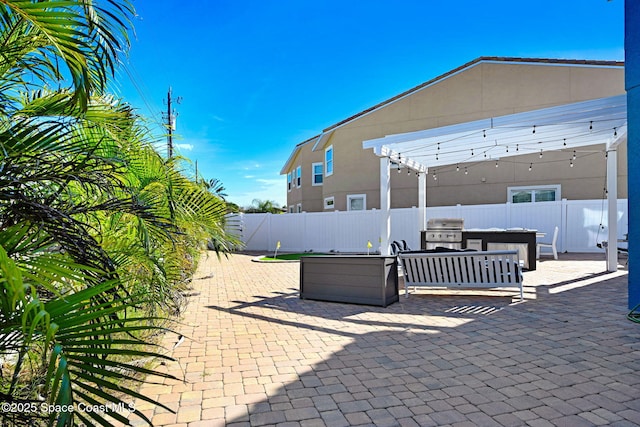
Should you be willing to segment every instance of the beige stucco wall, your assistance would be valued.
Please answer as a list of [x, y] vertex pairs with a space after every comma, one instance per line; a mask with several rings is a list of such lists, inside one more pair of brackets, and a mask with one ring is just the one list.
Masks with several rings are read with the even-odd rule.
[[[293, 183], [291, 191], [287, 191], [287, 212], [289, 212], [289, 207], [293, 206], [295, 211], [298, 204], [301, 203], [303, 211], [313, 212], [323, 210], [323, 186], [312, 186], [312, 164], [323, 161], [323, 152], [313, 152], [312, 149], [314, 144], [313, 140], [297, 146], [297, 151], [290, 163], [290, 167], [286, 172], [291, 172], [293, 177]], [[295, 173], [298, 166], [302, 166], [302, 184], [299, 189], [295, 184]]]
[[[304, 211], [323, 211], [323, 197], [335, 197], [335, 209], [346, 210], [346, 199], [348, 194], [367, 194], [367, 209], [380, 207], [379, 180], [379, 159], [373, 152], [362, 148], [363, 141], [392, 134], [420, 130], [615, 95], [624, 93], [624, 67], [604, 67], [501, 62], [479, 62], [472, 66], [401, 98], [332, 130], [322, 146], [312, 153], [313, 143], [306, 143], [291, 166], [302, 164], [305, 177], [302, 191], [289, 192], [288, 205], [302, 202]], [[469, 167], [469, 174], [455, 173], [455, 166], [439, 168], [438, 180], [434, 181], [430, 175], [427, 179], [427, 206], [458, 204], [505, 203], [508, 186], [560, 184], [563, 199], [596, 199], [601, 197], [604, 184], [605, 166], [603, 147], [590, 147], [580, 151], [572, 169], [568, 166], [572, 153], [545, 153], [543, 163], [536, 155], [506, 158], [496, 170], [495, 162]], [[416, 206], [418, 202], [417, 178], [413, 174], [391, 172], [391, 208]], [[324, 186], [311, 188], [311, 162], [324, 160], [324, 148], [334, 146], [334, 174], [324, 178]], [[622, 143], [619, 156], [619, 197], [626, 197], [626, 147]], [[528, 172], [529, 162], [534, 164], [532, 171]], [[587, 151], [601, 151], [594, 154]]]

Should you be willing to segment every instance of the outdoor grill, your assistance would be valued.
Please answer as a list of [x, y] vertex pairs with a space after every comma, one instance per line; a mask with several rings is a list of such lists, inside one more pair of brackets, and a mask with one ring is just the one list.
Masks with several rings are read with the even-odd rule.
[[422, 232], [422, 239], [421, 248], [428, 250], [438, 247], [442, 247], [452, 249], [462, 249], [462, 232], [465, 221], [461, 218], [432, 218], [427, 221], [427, 229]]

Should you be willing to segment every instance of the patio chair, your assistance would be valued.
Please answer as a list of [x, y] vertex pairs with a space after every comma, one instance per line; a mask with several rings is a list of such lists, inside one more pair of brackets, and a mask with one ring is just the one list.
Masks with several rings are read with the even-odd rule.
[[552, 251], [554, 259], [557, 260], [558, 258], [557, 251], [557, 247], [556, 247], [559, 228], [557, 225], [554, 230], [552, 241], [550, 243], [546, 242], [538, 242], [536, 245], [536, 259], [540, 259], [541, 248], [550, 248]]
[[394, 255], [400, 254], [398, 253], [405, 251], [409, 251], [411, 250], [408, 246], [405, 240], [401, 240], [403, 241], [395, 241], [391, 243], [391, 247], [392, 253]]

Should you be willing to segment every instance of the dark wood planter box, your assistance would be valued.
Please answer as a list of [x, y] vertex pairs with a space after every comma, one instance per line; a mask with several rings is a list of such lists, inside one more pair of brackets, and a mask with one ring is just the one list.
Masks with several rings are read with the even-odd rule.
[[390, 304], [399, 300], [398, 289], [398, 265], [396, 256], [362, 255], [331, 255], [327, 256], [316, 256], [302, 257], [300, 263], [300, 298], [318, 300], [381, 306], [385, 307]]

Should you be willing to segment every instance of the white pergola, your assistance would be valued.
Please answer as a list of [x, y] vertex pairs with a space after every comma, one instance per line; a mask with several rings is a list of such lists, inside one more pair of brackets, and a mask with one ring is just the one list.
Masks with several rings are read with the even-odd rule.
[[[491, 118], [419, 131], [391, 135], [362, 142], [364, 149], [372, 148], [375, 154], [380, 157], [380, 190], [382, 215], [381, 234], [383, 254], [388, 254], [390, 246], [390, 170], [392, 163], [416, 171], [419, 177], [419, 204], [421, 218], [424, 223], [426, 203], [426, 173], [436, 174], [438, 167], [474, 163], [484, 161], [497, 161], [502, 158], [527, 154], [561, 150], [569, 153], [568, 162], [572, 161], [571, 152], [580, 147], [604, 143], [607, 154], [608, 240], [614, 249], [617, 238], [617, 147], [627, 136], [627, 114], [626, 95], [615, 96]], [[608, 250], [607, 268], [610, 272], [617, 270], [617, 250]], [[425, 224], [421, 222], [420, 229], [424, 229]]]

